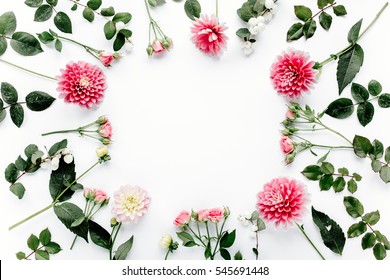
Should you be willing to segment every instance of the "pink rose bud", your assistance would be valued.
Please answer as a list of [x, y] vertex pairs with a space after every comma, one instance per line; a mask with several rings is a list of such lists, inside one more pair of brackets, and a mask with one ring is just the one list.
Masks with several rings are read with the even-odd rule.
[[221, 221], [224, 217], [224, 210], [219, 208], [214, 208], [209, 210], [208, 209], [207, 217], [210, 222], [217, 223]]
[[174, 223], [174, 225], [179, 227], [183, 227], [189, 223], [191, 216], [190, 212], [184, 210], [180, 212], [180, 213], [176, 218], [173, 223]]
[[96, 123], [101, 125], [107, 123], [109, 121], [107, 117], [103, 115], [104, 116], [100, 116], [96, 121]]
[[104, 191], [100, 190], [95, 190], [95, 194], [94, 203], [97, 204], [103, 204], [107, 199], [107, 195]]
[[206, 222], [208, 219], [208, 211], [210, 210], [206, 209], [202, 209], [198, 211], [197, 214], [197, 220], [200, 222]]
[[152, 45], [153, 51], [155, 53], [160, 53], [165, 51], [165, 49], [161, 41], [155, 40]]
[[99, 53], [99, 59], [103, 65], [107, 67], [110, 66], [114, 59], [114, 54], [110, 52], [106, 51], [104, 51]]
[[87, 200], [92, 199], [96, 198], [95, 197], [95, 191], [91, 188], [89, 188], [85, 187], [84, 190], [84, 196]]
[[295, 147], [293, 142], [289, 137], [285, 136], [280, 140], [280, 145], [281, 149], [285, 154], [289, 154], [294, 151]]
[[296, 118], [296, 113], [293, 112], [289, 109], [288, 109], [285, 115], [287, 119], [291, 120], [295, 120]]
[[111, 144], [112, 141], [108, 138], [101, 138], [100, 141], [102, 144], [107, 145]]
[[112, 127], [110, 122], [108, 122], [104, 124], [99, 127], [98, 131], [99, 135], [105, 138], [111, 138], [112, 136]]

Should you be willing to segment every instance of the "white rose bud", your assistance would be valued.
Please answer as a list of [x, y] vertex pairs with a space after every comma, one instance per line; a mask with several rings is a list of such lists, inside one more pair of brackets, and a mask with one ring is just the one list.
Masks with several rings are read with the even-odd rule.
[[109, 151], [106, 145], [101, 145], [103, 146], [99, 146], [96, 151], [96, 155], [100, 158], [101, 158], [107, 155]]
[[268, 9], [272, 9], [275, 5], [274, 1], [272, 0], [265, 0], [265, 7]]
[[173, 240], [172, 239], [171, 235], [170, 235], [166, 233], [162, 236], [162, 237], [160, 241], [160, 245], [162, 247], [160, 248], [167, 249], [171, 246]]
[[251, 220], [252, 214], [249, 212], [245, 212], [244, 214], [245, 218], [249, 220], [250, 218]]

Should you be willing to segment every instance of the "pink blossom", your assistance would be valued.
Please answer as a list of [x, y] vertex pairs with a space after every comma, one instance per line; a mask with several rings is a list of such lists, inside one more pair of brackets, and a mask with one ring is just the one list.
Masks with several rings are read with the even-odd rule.
[[273, 85], [277, 92], [289, 98], [293, 98], [301, 96], [304, 92], [308, 92], [310, 88], [315, 82], [315, 75], [317, 71], [313, 69], [315, 62], [313, 61], [309, 61], [309, 55], [300, 51], [291, 50], [278, 56], [276, 62], [271, 67], [271, 78]]
[[191, 213], [185, 210], [184, 210], [180, 212], [180, 213], [176, 218], [173, 223], [174, 223], [174, 225], [179, 227], [183, 227], [188, 224], [191, 218]]
[[60, 93], [60, 98], [64, 98], [65, 102], [74, 103], [86, 108], [90, 108], [98, 104], [102, 101], [104, 93], [106, 87], [104, 73], [96, 66], [82, 61], [75, 63], [72, 62], [67, 64], [65, 69], [61, 69], [61, 75], [57, 77], [58, 83], [58, 90]]
[[198, 49], [206, 54], [216, 56], [222, 53], [226, 47], [227, 43], [227, 37], [223, 32], [228, 28], [224, 25], [219, 23], [219, 19], [214, 15], [210, 17], [206, 15], [202, 15], [201, 18], [197, 19], [193, 22], [193, 26], [191, 27], [191, 31], [193, 35], [192, 40]]
[[295, 150], [294, 144], [290, 137], [285, 136], [281, 138], [280, 142], [280, 146], [282, 150], [285, 154], [289, 154]]
[[155, 40], [152, 45], [153, 52], [156, 53], [160, 53], [165, 52], [166, 49], [164, 47], [161, 41], [157, 40]]
[[285, 117], [290, 120], [295, 120], [296, 118], [296, 113], [292, 112], [289, 108], [286, 112]]
[[207, 213], [207, 217], [210, 222], [217, 223], [221, 221], [224, 217], [224, 210], [219, 208], [212, 208], [214, 209], [209, 209]]
[[115, 216], [116, 220], [123, 223], [128, 223], [132, 222], [137, 223], [139, 219], [147, 213], [151, 199], [148, 194], [145, 190], [137, 186], [126, 185], [121, 187], [118, 191], [114, 192], [113, 199], [113, 205], [112, 212]]
[[86, 187], [84, 187], [83, 193], [85, 198], [88, 199], [94, 199], [95, 197], [95, 193], [94, 189]]
[[112, 136], [112, 127], [110, 122], [106, 122], [106, 123], [100, 126], [98, 130], [99, 135], [106, 138], [111, 138]]
[[97, 119], [96, 123], [101, 125], [107, 123], [109, 120], [107, 116], [101, 115], [103, 116], [101, 116]]
[[280, 223], [285, 226], [298, 220], [301, 218], [305, 210], [305, 205], [307, 201], [307, 194], [305, 186], [295, 180], [282, 177], [273, 180], [264, 185], [263, 191], [260, 191], [257, 196], [257, 203], [258, 211], [267, 221], [274, 222], [277, 227]]
[[99, 190], [95, 190], [95, 197], [94, 202], [97, 204], [102, 204], [108, 199], [107, 195], [104, 191], [97, 189]]
[[114, 54], [112, 52], [104, 51], [99, 53], [99, 59], [103, 65], [107, 67], [111, 65], [111, 64], [114, 60]]
[[197, 220], [201, 222], [204, 222], [208, 220], [208, 214], [209, 210], [207, 209], [202, 209], [198, 211], [197, 214]]

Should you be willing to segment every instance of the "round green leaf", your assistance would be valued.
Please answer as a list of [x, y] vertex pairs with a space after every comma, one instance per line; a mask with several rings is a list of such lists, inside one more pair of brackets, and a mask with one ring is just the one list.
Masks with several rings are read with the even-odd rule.
[[4, 38], [0, 38], [0, 56], [1, 56], [6, 52], [8, 44], [7, 43], [6, 39]]
[[90, 0], [87, 2], [87, 6], [93, 10], [95, 10], [99, 9], [102, 4], [102, 0]]
[[343, 167], [344, 168], [339, 168], [338, 171], [341, 175], [346, 176], [350, 175], [349, 174], [349, 170], [347, 168]]
[[351, 90], [352, 97], [358, 102], [361, 103], [368, 100], [369, 96], [369, 92], [368, 91], [365, 87], [361, 85], [356, 83], [352, 83]]
[[50, 242], [46, 245], [45, 246], [45, 250], [50, 254], [56, 254], [62, 250], [60, 246], [60, 245], [55, 242]]
[[319, 182], [320, 189], [323, 191], [327, 191], [328, 190], [332, 187], [333, 183], [334, 180], [332, 175], [325, 175], [323, 176], [322, 176]]
[[28, 33], [24, 32], [15, 32], [12, 36], [12, 38], [10, 44], [13, 49], [18, 53], [24, 56], [33, 56], [43, 52], [40, 43], [35, 37]]
[[16, 161], [15, 160], [15, 165], [19, 171], [25, 171], [28, 167], [28, 163], [20, 156], [19, 155]]
[[249, 32], [248, 28], [241, 28], [236, 31], [236, 35], [240, 38], [245, 39], [245, 38], [249, 38], [251, 35], [250, 30]]
[[43, 32], [38, 34], [38, 38], [43, 44], [47, 44], [55, 40], [55, 37], [50, 33], [46, 31]]
[[63, 12], [58, 12], [54, 18], [54, 23], [57, 28], [61, 31], [65, 33], [72, 33], [72, 24], [70, 19], [68, 15]]
[[390, 106], [390, 94], [386, 93], [383, 93], [385, 94], [380, 95], [378, 101], [379, 106], [383, 108], [389, 108]]
[[200, 17], [201, 10], [201, 6], [199, 2], [196, 0], [186, 0], [185, 4], [184, 5], [184, 9], [187, 16], [193, 21]]
[[317, 25], [315, 20], [310, 20], [306, 22], [303, 27], [303, 33], [306, 38], [307, 39], [311, 38], [314, 34], [317, 28]]
[[49, 253], [43, 250], [37, 250], [35, 253], [35, 259], [38, 260], [49, 260], [50, 258], [49, 254], [47, 254]]
[[43, 2], [43, 0], [27, 0], [24, 2], [27, 6], [32, 7], [39, 7]]
[[370, 157], [373, 159], [380, 159], [383, 155], [384, 151], [384, 147], [382, 143], [378, 140], [375, 139], [372, 143], [372, 148], [370, 152]]
[[8, 113], [4, 110], [0, 110], [0, 123], [4, 120], [7, 114]]
[[20, 251], [21, 252], [16, 253], [16, 256], [18, 260], [23, 260], [26, 256], [26, 254], [25, 253]]
[[31, 159], [32, 155], [36, 152], [38, 151], [38, 147], [34, 144], [32, 144], [28, 145], [25, 149], [24, 152], [27, 158]]
[[111, 6], [107, 8], [102, 8], [100, 13], [101, 13], [102, 16], [107, 16], [105, 17], [113, 16], [115, 13], [115, 11], [113, 7]]
[[358, 187], [356, 181], [354, 179], [350, 179], [347, 184], [348, 186], [347, 188], [349, 192], [353, 194], [354, 193], [356, 192]]
[[333, 12], [334, 12], [336, 16], [343, 16], [347, 14], [347, 12], [344, 6], [342, 5], [337, 5], [339, 6], [334, 6], [333, 8]]
[[390, 163], [390, 146], [386, 148], [385, 155], [385, 161], [388, 163]]
[[33, 111], [42, 111], [48, 108], [55, 100], [55, 98], [46, 93], [38, 91], [36, 91], [29, 93], [26, 97], [26, 104], [29, 109]]
[[58, 4], [58, 0], [46, 0], [47, 3], [53, 6], [56, 6]]
[[315, 181], [319, 180], [323, 174], [323, 173], [321, 170], [320, 166], [315, 165], [312, 165], [308, 166], [301, 172], [306, 178], [310, 180]]
[[104, 33], [107, 40], [110, 40], [115, 36], [116, 32], [116, 26], [114, 22], [112, 21], [108, 21], [104, 26]]
[[375, 111], [373, 104], [369, 102], [365, 102], [361, 104], [360, 103], [357, 109], [357, 113], [358, 119], [361, 125], [365, 127], [368, 124], [372, 121]]
[[352, 100], [347, 98], [339, 98], [328, 105], [328, 107], [325, 112], [328, 115], [334, 118], [340, 119], [344, 119], [347, 118], [352, 115], [352, 114], [354, 110], [354, 106]]
[[124, 22], [122, 23], [127, 24], [132, 19], [132, 15], [130, 13], [124, 12], [120, 12], [122, 13], [118, 13], [113, 17], [112, 21], [115, 23], [120, 22]]
[[332, 22], [332, 16], [325, 12], [322, 12], [319, 17], [319, 20], [320, 24], [325, 30], [329, 30], [331, 26]]
[[380, 177], [385, 183], [389, 183], [390, 181], [390, 167], [388, 166], [382, 166], [380, 170]]
[[34, 251], [38, 248], [39, 244], [39, 240], [38, 237], [33, 234], [31, 234], [27, 241], [27, 244], [30, 249]]
[[360, 223], [353, 224], [348, 230], [347, 235], [348, 233], [348, 238], [352, 238], [357, 237], [361, 235], [367, 231], [367, 225], [363, 222], [358, 222]]
[[368, 90], [371, 95], [375, 96], [379, 95], [382, 91], [382, 86], [379, 82], [375, 80], [371, 80], [368, 85]]
[[304, 34], [303, 33], [303, 24], [301, 23], [294, 23], [289, 29], [287, 33], [287, 40], [288, 42], [300, 39]]
[[11, 84], [4, 82], [2, 82], [1, 85], [1, 89], [0, 89], [2, 97], [7, 104], [15, 104], [18, 100], [18, 95], [16, 90]]
[[360, 201], [357, 199], [351, 196], [346, 196], [348, 197], [344, 197], [343, 203], [346, 208], [346, 210], [351, 217], [356, 218], [361, 217], [364, 213], [364, 208]]
[[354, 138], [353, 142], [353, 146], [355, 154], [359, 157], [364, 158], [366, 157], [368, 153], [372, 150], [372, 146], [370, 142], [367, 138], [357, 135]]
[[381, 170], [382, 166], [381, 162], [378, 160], [372, 160], [371, 165], [373, 171], [377, 173], [378, 172]]
[[49, 20], [53, 13], [53, 8], [49, 5], [45, 5], [47, 4], [40, 6], [36, 11], [34, 17], [34, 21], [39, 22], [43, 22]]
[[342, 192], [344, 190], [346, 183], [345, 179], [343, 177], [339, 177], [335, 179], [333, 183], [333, 188], [336, 193]]
[[333, 174], [335, 170], [334, 167], [331, 163], [327, 162], [323, 162], [321, 166], [321, 171], [325, 174], [329, 175]]
[[118, 51], [122, 48], [125, 43], [125, 37], [122, 33], [118, 33], [114, 41], [113, 46], [114, 51]]
[[363, 237], [361, 243], [362, 249], [364, 250], [368, 248], [372, 248], [375, 244], [376, 242], [376, 238], [375, 234], [371, 233], [366, 233]]
[[124, 35], [126, 38], [130, 38], [132, 35], [132, 31], [128, 29], [122, 29], [118, 31], [120, 32], [119, 33]]
[[10, 115], [13, 122], [17, 127], [20, 127], [22, 124], [24, 120], [24, 111], [23, 107], [19, 104], [15, 104], [10, 107]]
[[4, 171], [6, 181], [10, 183], [14, 183], [16, 180], [19, 174], [19, 172], [15, 164], [14, 163], [10, 163], [5, 170], [5, 173]]
[[378, 210], [376, 211], [375, 211], [365, 214], [362, 218], [363, 221], [371, 225], [372, 226], [376, 224], [380, 219], [380, 214]]
[[22, 184], [18, 182], [19, 183], [12, 184], [9, 189], [10, 189], [10, 191], [14, 194], [20, 199], [22, 199], [24, 195], [25, 191], [25, 187], [22, 185], [24, 184]]
[[11, 10], [10, 12], [6, 12], [0, 16], [0, 34], [3, 35], [10, 35], [14, 33], [16, 29], [17, 23], [15, 15]]
[[93, 22], [95, 16], [93, 10], [91, 8], [87, 7], [83, 10], [83, 16], [87, 21], [92, 22]]
[[42, 230], [39, 236], [40, 243], [45, 246], [51, 241], [51, 234], [48, 228], [47, 228], [43, 230]]
[[387, 255], [385, 247], [382, 244], [378, 243], [374, 246], [373, 251], [374, 255], [377, 260], [383, 260]]
[[312, 12], [311, 9], [305, 6], [301, 5], [296, 5], [298, 6], [294, 6], [294, 10], [295, 14], [300, 20], [305, 21], [309, 20], [312, 16]]

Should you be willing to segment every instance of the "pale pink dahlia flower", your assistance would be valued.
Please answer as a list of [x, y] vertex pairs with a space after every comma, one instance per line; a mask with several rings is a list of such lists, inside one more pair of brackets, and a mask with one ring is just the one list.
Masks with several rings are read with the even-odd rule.
[[106, 87], [104, 74], [101, 69], [94, 65], [80, 61], [76, 63], [72, 62], [67, 64], [65, 69], [61, 69], [62, 76], [57, 76], [58, 84], [58, 90], [60, 93], [60, 98], [64, 98], [66, 102], [78, 104], [83, 107], [90, 108], [102, 101], [104, 93]]
[[305, 186], [295, 180], [282, 177], [273, 180], [264, 185], [263, 191], [260, 191], [257, 196], [257, 203], [258, 211], [267, 221], [274, 222], [277, 227], [280, 223], [285, 226], [300, 219], [305, 211], [305, 205], [308, 199], [308, 197]]
[[193, 22], [193, 26], [191, 27], [191, 31], [193, 34], [192, 40], [198, 49], [203, 52], [210, 55], [216, 56], [222, 53], [226, 46], [228, 37], [223, 32], [228, 28], [224, 25], [219, 23], [219, 19], [214, 15], [210, 17], [206, 15], [202, 15], [201, 18], [197, 19]]
[[151, 199], [148, 194], [145, 190], [137, 186], [126, 185], [121, 187], [118, 191], [114, 192], [113, 199], [113, 204], [112, 213], [114, 214], [117, 221], [127, 224], [131, 222], [137, 223], [138, 219], [147, 213], [148, 209]]
[[317, 71], [313, 67], [315, 63], [314, 61], [309, 61], [309, 55], [300, 51], [291, 50], [278, 56], [276, 62], [271, 67], [271, 78], [273, 85], [277, 92], [287, 97], [292, 98], [299, 97], [304, 93], [309, 91], [310, 87], [315, 83], [316, 75]]

